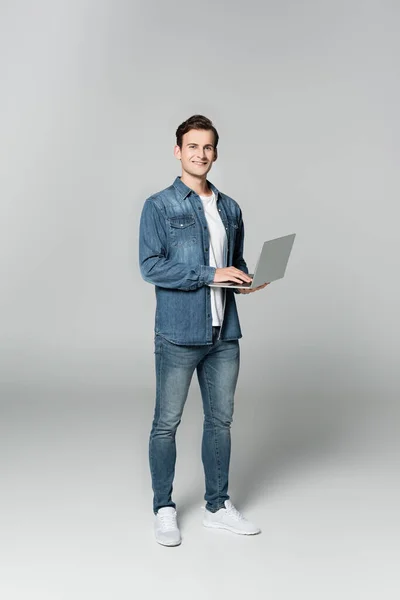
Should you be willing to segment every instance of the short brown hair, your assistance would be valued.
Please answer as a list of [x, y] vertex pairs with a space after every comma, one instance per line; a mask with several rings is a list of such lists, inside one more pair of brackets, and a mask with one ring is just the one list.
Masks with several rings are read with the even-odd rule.
[[218, 143], [219, 137], [218, 133], [211, 120], [206, 117], [202, 115], [193, 115], [185, 121], [179, 125], [176, 131], [176, 143], [181, 149], [182, 143], [183, 135], [193, 129], [200, 130], [209, 130], [213, 131], [214, 135], [214, 147], [216, 148]]

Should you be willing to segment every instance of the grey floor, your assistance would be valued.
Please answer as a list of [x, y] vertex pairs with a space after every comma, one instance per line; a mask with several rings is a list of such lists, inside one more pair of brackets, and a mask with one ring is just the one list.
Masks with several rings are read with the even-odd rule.
[[200, 456], [201, 412], [198, 382], [194, 380], [177, 437], [178, 457], [174, 493], [183, 540], [181, 546], [167, 549], [154, 542], [150, 481], [147, 458], [147, 443], [153, 407], [153, 388], [76, 382], [61, 381], [57, 384], [9, 385], [1, 403], [1, 436], [0, 555], [1, 563], [0, 596], [6, 600], [45, 600], [185, 598], [268, 597], [275, 600], [303, 597], [310, 599], [399, 598], [399, 504], [398, 455], [394, 438], [394, 425], [385, 412], [362, 419], [342, 409], [347, 403], [327, 402], [319, 413], [311, 397], [296, 412], [292, 399], [253, 392], [245, 384], [239, 382], [232, 435], [231, 497], [236, 506], [263, 529], [261, 535], [249, 537], [205, 529], [201, 523], [203, 500], [203, 474]]

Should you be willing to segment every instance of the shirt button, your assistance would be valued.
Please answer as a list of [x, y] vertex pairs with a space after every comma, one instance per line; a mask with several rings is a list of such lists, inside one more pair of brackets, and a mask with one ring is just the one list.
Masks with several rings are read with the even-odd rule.
[[205, 248], [205, 252], [208, 252], [208, 248]]

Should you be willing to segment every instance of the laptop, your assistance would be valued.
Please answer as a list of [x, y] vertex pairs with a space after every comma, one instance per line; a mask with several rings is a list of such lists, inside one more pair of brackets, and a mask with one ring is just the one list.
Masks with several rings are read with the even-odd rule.
[[236, 288], [251, 289], [270, 282], [283, 278], [286, 270], [287, 265], [296, 234], [291, 234], [264, 242], [255, 269], [254, 274], [248, 274], [253, 280], [249, 283], [244, 283], [240, 284], [233, 282], [212, 283], [208, 284], [211, 287]]

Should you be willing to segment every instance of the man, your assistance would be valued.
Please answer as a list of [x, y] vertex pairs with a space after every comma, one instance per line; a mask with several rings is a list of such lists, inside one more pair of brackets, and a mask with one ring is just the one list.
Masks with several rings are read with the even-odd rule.
[[228, 482], [231, 445], [230, 428], [233, 416], [234, 396], [239, 370], [241, 332], [234, 293], [250, 293], [267, 286], [246, 290], [208, 287], [211, 282], [251, 282], [247, 266], [243, 257], [244, 231], [241, 209], [235, 200], [220, 192], [206, 177], [216, 159], [219, 136], [212, 122], [204, 116], [194, 115], [177, 128], [174, 156], [181, 161], [182, 173], [170, 186], [147, 199], [142, 210], [139, 238], [139, 258], [142, 277], [155, 286], [156, 297], [155, 334], [156, 396], [154, 416], [149, 443], [149, 457], [152, 482], [156, 541], [169, 547], [180, 544], [181, 538], [177, 522], [176, 506], [171, 497], [175, 471], [176, 453], [175, 434], [180, 422], [193, 374], [196, 369], [201, 391], [204, 414], [202, 445], [202, 459], [205, 476], [205, 495], [204, 526], [227, 529], [238, 534], [256, 534], [261, 530], [245, 518], [232, 503], [228, 494]]

